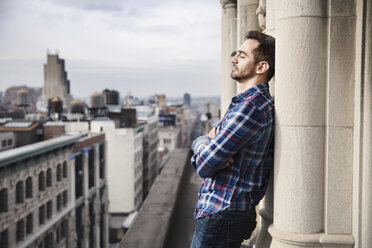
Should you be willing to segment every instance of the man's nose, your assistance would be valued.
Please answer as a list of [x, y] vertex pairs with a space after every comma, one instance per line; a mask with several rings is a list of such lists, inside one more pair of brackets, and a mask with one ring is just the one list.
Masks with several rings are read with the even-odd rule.
[[232, 57], [231, 60], [232, 63], [235, 64], [237, 63], [237, 55], [236, 55]]
[[236, 58], [235, 58], [237, 54], [237, 51], [233, 51], [230, 56], [231, 58], [231, 62], [235, 64], [236, 62]]

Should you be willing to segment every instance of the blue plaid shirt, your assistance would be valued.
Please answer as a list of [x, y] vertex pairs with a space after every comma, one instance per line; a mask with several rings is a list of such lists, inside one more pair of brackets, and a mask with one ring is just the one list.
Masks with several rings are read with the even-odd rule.
[[[254, 208], [264, 196], [268, 182], [269, 172], [272, 165], [273, 159], [274, 115], [274, 103], [269, 91], [268, 83], [265, 82], [252, 87], [246, 91], [233, 97], [232, 101], [223, 118], [218, 125], [219, 130], [217, 134], [213, 139], [203, 136], [198, 138], [193, 142], [192, 147], [194, 154], [190, 162], [203, 181], [198, 194], [198, 202], [194, 214], [195, 219], [197, 219], [215, 214], [223, 211], [227, 209], [232, 210], [245, 210]], [[231, 157], [235, 161], [227, 167], [223, 168], [226, 163]], [[203, 144], [206, 145], [197, 153], [198, 147]]]

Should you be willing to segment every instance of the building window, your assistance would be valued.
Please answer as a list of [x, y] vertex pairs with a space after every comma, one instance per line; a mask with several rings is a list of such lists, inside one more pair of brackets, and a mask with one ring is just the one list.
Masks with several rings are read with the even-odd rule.
[[100, 144], [99, 147], [99, 177], [100, 179], [104, 179], [105, 175], [104, 170], [105, 170], [104, 165], [105, 165], [104, 154], [104, 144]]
[[83, 195], [84, 179], [84, 173], [83, 166], [82, 155], [80, 154], [75, 157], [75, 193], [76, 199], [77, 199]]
[[39, 191], [44, 191], [45, 189], [45, 175], [44, 171], [43, 171], [39, 173]]
[[9, 211], [8, 210], [8, 197], [7, 188], [4, 188], [0, 190], [0, 213], [5, 212]]
[[59, 225], [56, 230], [56, 243], [58, 244], [59, 243], [61, 239], [60, 238], [60, 233], [61, 225]]
[[26, 180], [26, 198], [32, 198], [33, 193], [32, 195], [33, 188], [32, 179], [31, 176], [30, 178], [29, 176]]
[[58, 182], [62, 180], [62, 171], [61, 164], [58, 164], [57, 167], [56, 178]]
[[24, 239], [24, 220], [22, 219], [18, 221], [16, 225], [16, 239], [17, 243], [23, 241]]
[[46, 185], [47, 187], [51, 187], [52, 185], [52, 173], [50, 168], [48, 168], [46, 174]]
[[62, 194], [59, 194], [57, 197], [57, 211], [60, 211], [61, 210], [62, 202]]
[[7, 145], [10, 146], [13, 144], [13, 140], [12, 139], [8, 139], [7, 141]]
[[67, 163], [65, 160], [63, 163], [63, 178], [67, 178], [68, 176], [68, 172]]
[[6, 140], [2, 140], [2, 148], [6, 147], [7, 140], [6, 142]]
[[39, 225], [41, 225], [45, 223], [45, 205], [44, 205], [40, 207], [39, 208]]
[[88, 166], [88, 170], [89, 176], [88, 181], [89, 189], [93, 187], [94, 187], [95, 183], [95, 153], [94, 149], [90, 149], [89, 151]]
[[19, 204], [24, 202], [24, 190], [23, 181], [19, 181], [16, 185], [16, 203]]
[[52, 208], [52, 202], [51, 200], [47, 202], [47, 216], [46, 214], [47, 219], [50, 219], [51, 218], [53, 213]]
[[65, 207], [67, 205], [68, 199], [68, 193], [66, 189], [63, 193], [63, 206]]
[[83, 213], [84, 203], [75, 208], [75, 227], [76, 233], [77, 247], [83, 247], [83, 242], [85, 238], [84, 231], [84, 223], [85, 217], [83, 220]]
[[50, 233], [44, 237], [44, 247], [49, 247], [47, 248], [52, 247], [53, 247], [53, 233]]
[[7, 229], [2, 231], [1, 230], [0, 237], [0, 247], [4, 248], [8, 248], [9, 246], [9, 242], [8, 231]]
[[61, 239], [63, 239], [67, 237], [68, 227], [68, 220], [64, 220], [62, 223], [61, 230]]
[[31, 234], [33, 231], [33, 215], [32, 213], [28, 215], [27, 214], [26, 221], [26, 234]]

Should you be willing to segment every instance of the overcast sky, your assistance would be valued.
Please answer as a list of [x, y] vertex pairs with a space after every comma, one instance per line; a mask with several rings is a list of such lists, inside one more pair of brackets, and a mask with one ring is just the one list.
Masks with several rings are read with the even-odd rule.
[[44, 82], [43, 65], [46, 61], [47, 50], [53, 53], [58, 49], [59, 57], [65, 59], [68, 78], [71, 83], [71, 93], [76, 97], [85, 97], [96, 91], [101, 91], [106, 88], [118, 90], [122, 96], [130, 92], [135, 96], [144, 97], [155, 94], [165, 93], [169, 96], [182, 96], [186, 91], [193, 96], [220, 96], [220, 51], [221, 7], [218, 0], [52, 0], [0, 0], [0, 90], [4, 91], [8, 86], [24, 85], [41, 88]]

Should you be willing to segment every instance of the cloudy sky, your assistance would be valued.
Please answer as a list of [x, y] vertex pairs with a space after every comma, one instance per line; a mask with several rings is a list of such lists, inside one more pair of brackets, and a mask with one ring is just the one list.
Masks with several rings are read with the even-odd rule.
[[218, 96], [220, 92], [220, 28], [221, 8], [218, 0], [83, 0], [0, 0], [0, 90], [4, 91], [8, 86], [25, 85], [32, 87], [40, 87], [44, 84], [43, 65], [46, 61], [47, 50], [53, 53], [57, 50], [61, 58], [65, 59], [68, 76], [71, 83], [71, 93], [76, 97], [85, 97], [96, 91], [101, 91], [106, 88], [118, 90], [122, 96], [129, 92], [135, 96], [144, 97], [155, 94], [164, 93], [170, 96], [181, 96], [187, 91], [193, 96]]

